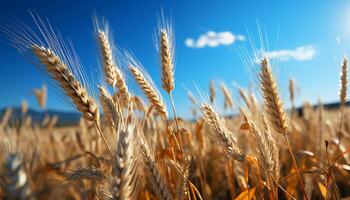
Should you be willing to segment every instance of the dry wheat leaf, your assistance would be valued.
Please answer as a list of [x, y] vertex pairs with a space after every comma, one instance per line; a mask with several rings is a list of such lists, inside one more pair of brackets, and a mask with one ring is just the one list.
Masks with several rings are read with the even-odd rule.
[[250, 128], [249, 124], [247, 123], [243, 123], [242, 125], [241, 123], [240, 129], [243, 130], [249, 130]]
[[252, 189], [247, 189], [240, 193], [234, 200], [248, 200], [255, 199], [255, 190], [257, 189], [253, 188], [250, 188]]
[[318, 185], [320, 191], [324, 199], [325, 197], [326, 199], [327, 193], [327, 189], [325, 185], [319, 182]]

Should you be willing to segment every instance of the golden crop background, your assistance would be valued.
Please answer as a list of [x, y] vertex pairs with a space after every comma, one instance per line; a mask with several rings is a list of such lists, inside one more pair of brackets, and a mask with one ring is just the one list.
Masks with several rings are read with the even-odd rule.
[[[28, 105], [23, 102], [21, 116], [17, 124], [10, 123], [11, 108], [4, 113], [0, 126], [0, 184], [0, 198], [5, 199], [238, 199], [340, 199], [350, 197], [350, 158], [349, 154], [350, 111], [346, 106], [347, 82], [347, 58], [341, 64], [339, 109], [325, 109], [321, 103], [314, 107], [307, 103], [300, 109], [294, 108], [294, 82], [290, 81], [290, 100], [293, 107], [287, 113], [280, 99], [276, 82], [268, 60], [264, 59], [260, 62], [261, 72], [255, 75], [259, 78], [262, 99], [258, 102], [253, 93], [238, 88], [234, 91], [241, 96], [241, 104], [234, 104], [230, 90], [226, 85], [210, 82], [209, 102], [202, 102], [189, 93], [195, 119], [191, 121], [176, 117], [176, 102], [172, 101], [172, 92], [175, 88], [173, 40], [171, 28], [164, 22], [159, 30], [159, 52], [162, 74], [162, 85], [172, 102], [172, 110], [167, 110], [161, 96], [138, 62], [129, 54], [125, 54], [125, 62], [136, 82], [144, 92], [147, 100], [146, 104], [140, 96], [134, 96], [129, 89], [115, 55], [113, 45], [104, 26], [97, 26], [96, 36], [101, 52], [101, 61], [106, 83], [98, 86], [100, 99], [95, 99], [76, 73], [72, 69], [75, 63], [61, 41], [56, 41], [53, 32], [42, 36], [50, 39], [45, 43], [28, 40], [19, 32], [11, 32], [12, 36], [22, 39], [19, 45], [31, 53], [54, 80], [83, 116], [77, 126], [55, 126], [59, 118], [47, 115], [41, 123], [33, 122], [28, 112]], [[222, 93], [225, 99], [223, 107], [227, 110], [235, 110], [239, 113], [232, 117], [224, 117], [215, 109], [217, 93]], [[45, 109], [47, 90], [45, 86], [34, 91], [40, 106]], [[169, 118], [169, 112], [173, 115], [173, 119]]]

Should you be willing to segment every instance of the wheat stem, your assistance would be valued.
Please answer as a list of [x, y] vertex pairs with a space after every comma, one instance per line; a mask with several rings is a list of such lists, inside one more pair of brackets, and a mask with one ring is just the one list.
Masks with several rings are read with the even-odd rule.
[[104, 143], [111, 156], [113, 157], [113, 154], [110, 147], [109, 146], [105, 137], [102, 131], [101, 130], [99, 123], [96, 121], [95, 120], [95, 124], [98, 131], [103, 140]]
[[179, 129], [177, 117], [175, 105], [172, 95], [172, 93], [169, 93], [169, 96], [171, 101], [171, 105], [174, 116], [174, 118], [176, 126], [176, 131], [178, 134], [179, 130]]
[[301, 187], [304, 197], [306, 200], [308, 199], [305, 188], [304, 182], [303, 182], [301, 174], [298, 166], [293, 152], [288, 138], [288, 135], [285, 135], [284, 137], [288, 147], [288, 149], [291, 155], [294, 166], [297, 172], [298, 177]]

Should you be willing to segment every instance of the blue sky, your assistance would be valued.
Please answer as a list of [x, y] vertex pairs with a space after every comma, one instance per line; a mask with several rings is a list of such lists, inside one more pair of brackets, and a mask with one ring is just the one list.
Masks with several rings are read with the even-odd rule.
[[[11, 24], [15, 18], [34, 26], [29, 10], [33, 10], [42, 17], [47, 17], [53, 26], [59, 29], [63, 36], [72, 40], [90, 81], [96, 80], [96, 75], [98, 71], [98, 50], [95, 43], [92, 17], [96, 12], [99, 17], [106, 17], [113, 31], [113, 36], [117, 45], [132, 52], [139, 59], [160, 89], [160, 69], [154, 39], [154, 35], [157, 25], [157, 18], [163, 9], [165, 16], [171, 16], [174, 22], [176, 45], [176, 69], [175, 73], [176, 85], [174, 96], [178, 111], [181, 116], [188, 116], [190, 103], [187, 98], [185, 87], [194, 90], [194, 84], [206, 92], [208, 84], [211, 79], [225, 82], [237, 97], [231, 81], [245, 87], [249, 85], [250, 75], [241, 60], [243, 46], [247, 46], [249, 57], [255, 53], [250, 50], [250, 40], [259, 41], [257, 21], [261, 24], [268, 39], [269, 48], [264, 54], [280, 61], [278, 66], [273, 66], [276, 70], [284, 99], [288, 100], [288, 77], [294, 77], [300, 86], [300, 93], [297, 98], [298, 105], [305, 100], [316, 102], [319, 96], [325, 103], [338, 100], [338, 75], [342, 57], [349, 51], [350, 43], [350, 1], [341, 0], [337, 1], [322, 1], [316, 0], [300, 1], [272, 0], [268, 1], [250, 0], [205, 1], [201, 0], [186, 1], [178, 0], [130, 1], [62, 1], [54, 1], [40, 0], [33, 1], [11, 0], [2, 0], [0, 4], [0, 19], [2, 23]], [[3, 94], [0, 100], [0, 107], [19, 105], [24, 98], [32, 108], [39, 108], [32, 93], [32, 89], [40, 87], [44, 82], [49, 86], [48, 108], [69, 110], [67, 103], [56, 88], [49, 84], [48, 78], [12, 47], [2, 41], [0, 45], [0, 93]]]

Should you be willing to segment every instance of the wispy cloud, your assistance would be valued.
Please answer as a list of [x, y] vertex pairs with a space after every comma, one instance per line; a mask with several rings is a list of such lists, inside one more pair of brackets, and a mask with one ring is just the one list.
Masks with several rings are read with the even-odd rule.
[[292, 50], [285, 49], [281, 50], [269, 51], [260, 51], [257, 55], [256, 57], [259, 59], [265, 57], [271, 59], [277, 59], [281, 61], [286, 61], [293, 60], [300, 61], [304, 61], [313, 59], [316, 53], [316, 51], [315, 47], [311, 45], [306, 45], [308, 46], [301, 46], [296, 48]]
[[243, 41], [245, 40], [245, 36], [241, 35], [235, 35], [232, 33], [228, 31], [220, 32], [208, 31], [208, 32], [204, 34], [199, 36], [198, 39], [188, 38], [185, 40], [185, 44], [187, 47], [194, 48], [214, 47], [217, 47], [221, 45], [227, 45], [225, 46], [231, 45], [236, 41]]

